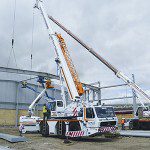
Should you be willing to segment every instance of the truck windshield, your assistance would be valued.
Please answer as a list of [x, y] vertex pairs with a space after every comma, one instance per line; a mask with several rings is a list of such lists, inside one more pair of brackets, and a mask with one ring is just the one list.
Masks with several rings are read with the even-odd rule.
[[112, 107], [95, 107], [95, 110], [98, 118], [102, 118], [111, 117], [115, 117], [115, 115], [114, 111]]

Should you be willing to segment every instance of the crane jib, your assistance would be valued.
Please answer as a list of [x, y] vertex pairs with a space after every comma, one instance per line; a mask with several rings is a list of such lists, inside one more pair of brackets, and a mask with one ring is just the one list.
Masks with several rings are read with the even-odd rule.
[[70, 31], [62, 25], [51, 16], [48, 15], [48, 18], [54, 22], [56, 24], [68, 34], [73, 38], [84, 47], [92, 54], [97, 58], [110, 69], [116, 74], [117, 74], [118, 70], [112, 65], [97, 53], [95, 51], [82, 41]]

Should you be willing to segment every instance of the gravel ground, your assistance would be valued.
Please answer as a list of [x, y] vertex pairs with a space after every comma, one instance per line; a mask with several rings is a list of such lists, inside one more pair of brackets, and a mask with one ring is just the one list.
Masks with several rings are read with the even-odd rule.
[[[3, 146], [7, 147], [14, 150], [129, 150], [149, 150], [150, 148], [150, 138], [144, 138], [126, 137], [121, 137], [113, 139], [108, 139], [103, 137], [89, 138], [84, 139], [76, 141], [74, 140], [70, 142], [72, 143], [66, 144], [63, 143], [64, 140], [62, 139], [51, 137], [43, 137], [39, 134], [25, 134], [24, 136], [28, 138], [28, 142], [12, 143], [8, 142], [4, 140], [0, 139], [0, 145]], [[7, 133], [15, 135], [19, 135], [17, 129], [11, 128], [6, 128], [0, 127], [0, 132], [3, 133]]]

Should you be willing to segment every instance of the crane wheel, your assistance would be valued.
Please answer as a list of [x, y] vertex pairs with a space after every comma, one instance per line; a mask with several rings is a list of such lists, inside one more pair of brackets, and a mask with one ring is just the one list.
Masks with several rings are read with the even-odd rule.
[[131, 120], [129, 124], [129, 129], [132, 130], [133, 130], [133, 122]]
[[39, 133], [43, 135], [41, 136], [47, 137], [49, 134], [49, 127], [47, 123], [47, 121], [45, 125], [43, 122], [44, 121], [40, 122], [40, 129]]
[[81, 128], [79, 122], [70, 122], [69, 127], [69, 131], [81, 131]]

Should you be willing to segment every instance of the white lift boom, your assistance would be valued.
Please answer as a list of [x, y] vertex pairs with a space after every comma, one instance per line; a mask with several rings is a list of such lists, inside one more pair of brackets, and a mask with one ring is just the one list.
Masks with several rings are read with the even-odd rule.
[[28, 111], [29, 115], [33, 115], [34, 114], [33, 109], [34, 111], [35, 106], [43, 96], [45, 92], [47, 89], [46, 87], [36, 98], [31, 104], [29, 107]]
[[51, 25], [50, 25], [48, 16], [45, 11], [43, 7], [43, 5], [42, 0], [36, 0], [36, 7], [40, 10], [45, 22], [47, 29], [48, 29], [49, 37], [52, 41], [55, 47], [55, 51], [56, 55], [58, 58], [60, 62], [61, 72], [63, 76], [67, 86], [68, 90], [69, 93], [72, 100], [75, 101], [77, 98], [78, 100], [80, 96], [77, 89], [76, 85], [75, 85], [73, 77], [70, 71], [67, 63], [65, 59], [64, 55], [60, 46], [60, 42], [58, 40], [57, 34], [53, 31]]

